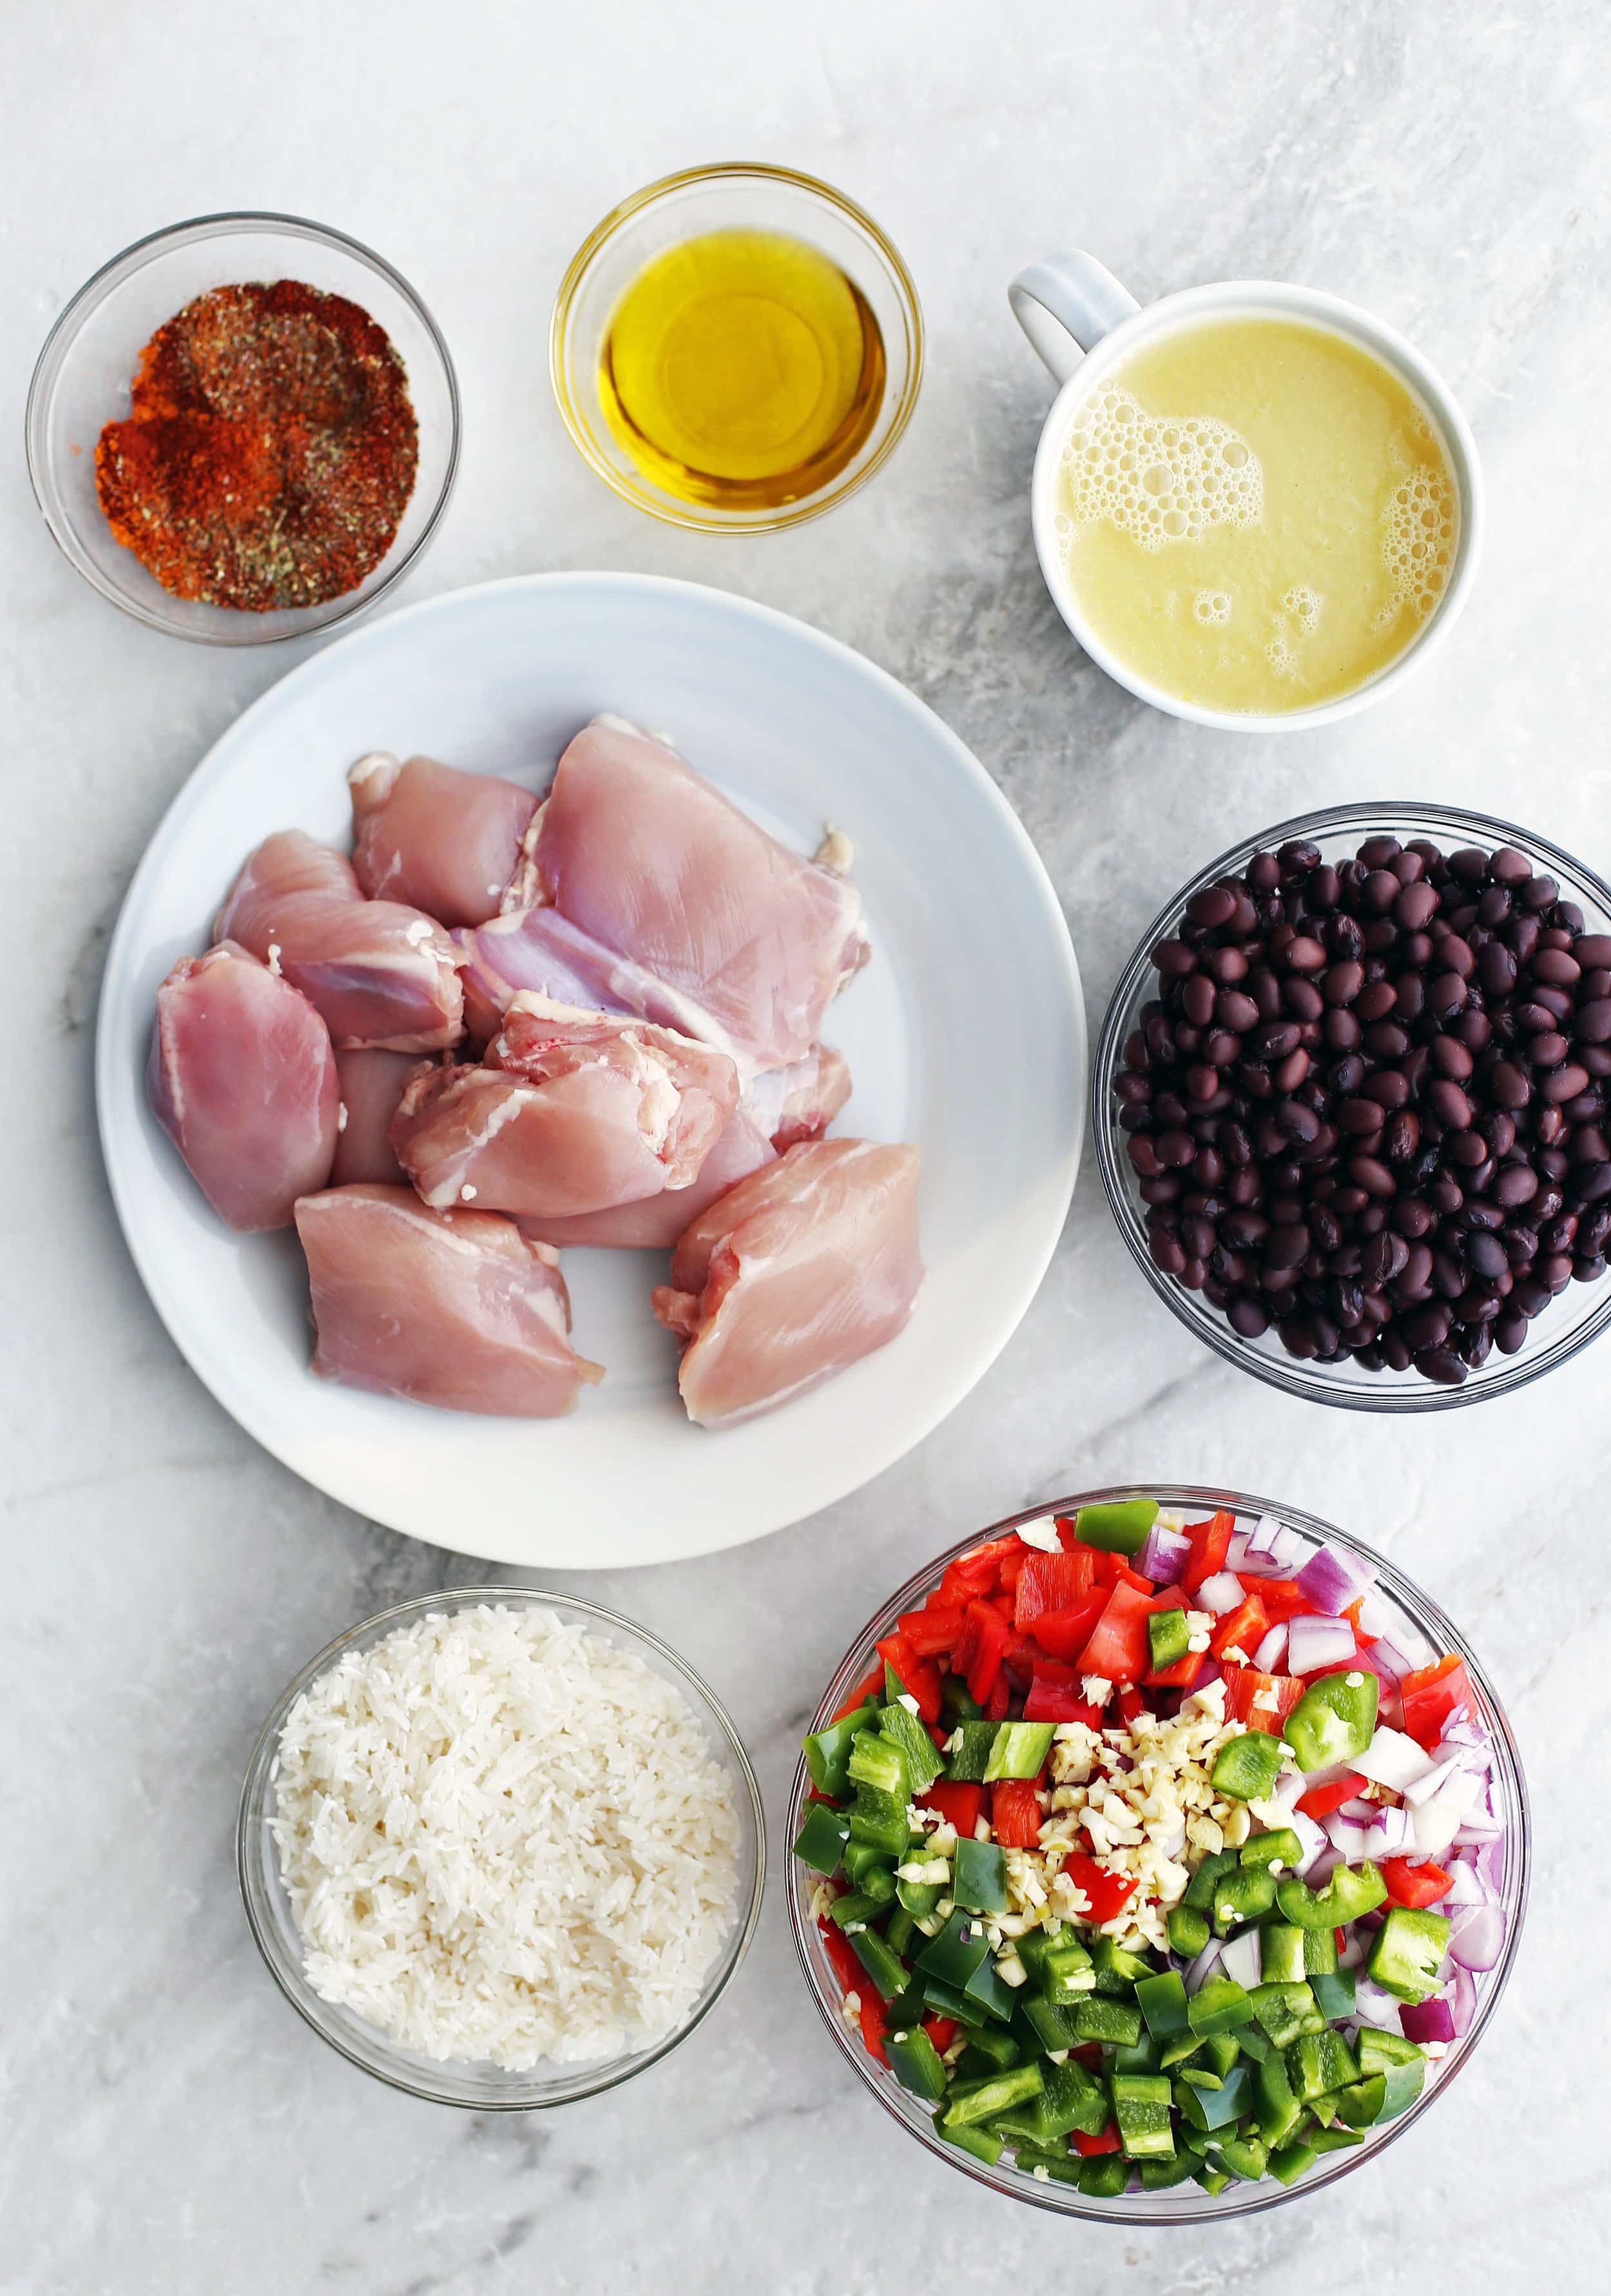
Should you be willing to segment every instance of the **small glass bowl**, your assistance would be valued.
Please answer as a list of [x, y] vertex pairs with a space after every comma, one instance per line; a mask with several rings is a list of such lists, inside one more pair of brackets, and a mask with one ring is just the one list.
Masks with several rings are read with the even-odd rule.
[[1150, 952], [1159, 940], [1176, 935], [1191, 898], [1223, 876], [1240, 874], [1254, 854], [1296, 839], [1309, 840], [1333, 862], [1350, 857], [1369, 836], [1389, 833], [1403, 843], [1427, 837], [1445, 848], [1512, 846], [1559, 882], [1562, 897], [1578, 904], [1591, 932], [1611, 933], [1611, 889], [1582, 864], [1544, 839], [1509, 823], [1433, 802], [1371, 802], [1328, 808], [1277, 824], [1222, 853], [1180, 890], [1143, 935], [1115, 988], [1093, 1058], [1091, 1093], [1092, 1131], [1102, 1185], [1126, 1245], [1153, 1290], [1181, 1322], [1228, 1362], [1290, 1395], [1348, 1408], [1396, 1414], [1455, 1409], [1513, 1391], [1563, 1364], [1611, 1325], [1611, 1275], [1592, 1285], [1572, 1282], [1536, 1318], [1519, 1353], [1508, 1358], [1495, 1350], [1458, 1386], [1443, 1386], [1411, 1371], [1370, 1373], [1350, 1359], [1332, 1365], [1288, 1357], [1273, 1328], [1255, 1341], [1244, 1340], [1202, 1297], [1156, 1267], [1149, 1255], [1140, 1186], [1125, 1152], [1113, 1087], [1127, 1037], [1139, 1024], [1140, 1007], [1157, 992]]
[[[436, 323], [412, 287], [379, 256], [346, 235], [293, 216], [244, 212], [205, 217], [158, 232], [135, 243], [96, 273], [64, 308], [44, 343], [30, 385], [26, 414], [27, 455], [35, 496], [53, 537], [74, 567], [98, 592], [149, 627], [196, 643], [232, 646], [263, 644], [320, 633], [369, 610], [415, 563], [438, 529], [453, 488], [460, 449], [460, 404], [454, 366]], [[254, 612], [178, 598], [167, 592], [110, 531], [97, 498], [94, 453], [104, 424], [126, 416], [138, 357], [153, 332], [197, 296], [221, 284], [292, 278], [357, 302], [384, 331], [403, 361], [418, 425], [418, 466], [414, 487], [388, 554], [358, 587], [314, 607]]]
[[[905, 429], [919, 394], [923, 360], [923, 327], [916, 288], [899, 253], [871, 217], [832, 186], [797, 171], [759, 164], [728, 163], [686, 170], [646, 186], [604, 217], [573, 258], [559, 290], [550, 331], [550, 375], [558, 407], [573, 443], [595, 472], [624, 499], [666, 522], [707, 533], [762, 532], [797, 525], [836, 506], [880, 469]], [[774, 507], [732, 509], [692, 504], [658, 488], [634, 463], [609, 428], [598, 387], [600, 356], [612, 313], [625, 290], [654, 256], [699, 234], [731, 228], [771, 230], [810, 242], [840, 266], [867, 299], [881, 331], [887, 373], [876, 422], [860, 449], [827, 485], [799, 500]]]
[[[1215, 2197], [1192, 2184], [1101, 2200], [1059, 2183], [1041, 2182], [1007, 2158], [990, 2167], [938, 2136], [931, 2112], [871, 2058], [843, 2019], [841, 1989], [809, 1908], [819, 1878], [797, 1857], [787, 1857], [789, 1922], [801, 1966], [817, 2008], [840, 2051], [881, 2105], [937, 2159], [999, 2194], [1067, 2216], [1128, 2226], [1219, 2222], [1270, 2210], [1330, 2186], [1381, 2152], [1425, 2113], [1466, 2065], [1500, 2000], [1514, 1964], [1528, 1897], [1531, 1854], [1529, 1807], [1518, 1750], [1494, 1689], [1471, 1649], [1437, 1607], [1377, 1552], [1321, 1520], [1260, 1497], [1192, 1486], [1118, 1486], [1061, 1497], [1014, 1514], [961, 1541], [914, 1574], [862, 1629], [836, 1672], [808, 1727], [822, 1728], [876, 1662], [876, 1643], [892, 1631], [900, 1614], [920, 1605], [952, 1560], [987, 1540], [1054, 1514], [1072, 1515], [1080, 1506], [1141, 1497], [1155, 1498], [1162, 1508], [1199, 1517], [1219, 1508], [1234, 1513], [1240, 1529], [1250, 1529], [1263, 1514], [1272, 1514], [1315, 1547], [1329, 1540], [1368, 1562], [1377, 1574], [1376, 1595], [1398, 1610], [1412, 1632], [1410, 1655], [1424, 1642], [1435, 1652], [1462, 1657], [1492, 1739], [1494, 1794], [1505, 1830], [1505, 1943], [1495, 1970], [1480, 1978], [1475, 2011], [1467, 2034], [1453, 2043], [1418, 2100], [1397, 2118], [1366, 2134], [1362, 2145], [1327, 2155], [1289, 2188], [1269, 2177], [1256, 2184], [1235, 2182]], [[802, 1756], [791, 1786], [787, 1841], [797, 1834], [811, 1782]]]
[[[739, 1969], [757, 1925], [765, 1873], [765, 1828], [759, 1787], [743, 1746], [727, 1714], [699, 1676], [666, 1644], [634, 1623], [579, 1598], [520, 1587], [459, 1588], [409, 1599], [350, 1628], [314, 1657], [283, 1692], [264, 1726], [247, 1767], [237, 1820], [236, 1864], [242, 1900], [256, 1943], [276, 1984], [308, 2025], [350, 2062], [394, 2087], [427, 2101], [486, 2112], [538, 2110], [571, 2103], [609, 2090], [666, 2056], [701, 2022]], [[733, 1923], [689, 2013], [677, 2028], [621, 2056], [552, 2066], [548, 2071], [511, 2071], [483, 2062], [439, 2062], [394, 2042], [375, 2026], [315, 1993], [303, 1972], [303, 1947], [282, 1882], [271, 1824], [275, 1809], [274, 1774], [281, 1733], [295, 1701], [348, 1650], [371, 1648], [397, 1628], [432, 1613], [458, 1612], [484, 1603], [547, 1610], [635, 1655], [683, 1694], [731, 1786], [740, 1833]]]

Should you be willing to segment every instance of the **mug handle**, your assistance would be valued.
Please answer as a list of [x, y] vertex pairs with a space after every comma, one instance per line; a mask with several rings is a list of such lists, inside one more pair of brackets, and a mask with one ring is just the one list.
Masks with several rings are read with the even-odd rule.
[[1010, 307], [1026, 337], [1059, 386], [1067, 381], [1086, 351], [1141, 307], [1115, 276], [1089, 253], [1071, 249], [1029, 266], [1013, 280], [1008, 291]]

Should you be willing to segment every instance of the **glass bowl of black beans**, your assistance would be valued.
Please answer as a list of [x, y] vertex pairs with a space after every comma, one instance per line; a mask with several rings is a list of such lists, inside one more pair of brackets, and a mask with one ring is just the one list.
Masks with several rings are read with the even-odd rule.
[[1222, 855], [1183, 888], [1155, 922], [1119, 979], [1095, 1054], [1092, 1095], [1099, 1170], [1125, 1242], [1160, 1299], [1217, 1353], [1286, 1392], [1353, 1408], [1399, 1412], [1452, 1407], [1513, 1390], [1559, 1365], [1611, 1324], [1611, 888], [1545, 840], [1503, 822], [1432, 803], [1345, 806], [1286, 822]]

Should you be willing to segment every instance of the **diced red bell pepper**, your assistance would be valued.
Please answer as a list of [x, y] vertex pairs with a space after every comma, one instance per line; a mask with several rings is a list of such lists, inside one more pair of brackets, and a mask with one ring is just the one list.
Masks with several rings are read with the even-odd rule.
[[1275, 1734], [1301, 1696], [1304, 1686], [1300, 1679], [1286, 1676], [1272, 1676], [1249, 1666], [1232, 1666], [1224, 1676], [1227, 1716]]
[[1098, 1589], [1073, 1609], [1040, 1613], [1030, 1630], [1031, 1638], [1051, 1660], [1067, 1662], [1077, 1660], [1107, 1605], [1108, 1592]]
[[1015, 1538], [1012, 1543], [1010, 1551], [1002, 1556], [998, 1569], [998, 1585], [1002, 1591], [1014, 1595], [1024, 1567], [1034, 1551]]
[[953, 1654], [953, 1670], [963, 1674], [970, 1696], [983, 1707], [997, 1678], [1009, 1636], [1008, 1622], [987, 1601], [971, 1600], [965, 1613], [962, 1634]]
[[1140, 1689], [1132, 1686], [1119, 1691], [1116, 1702], [1117, 1710], [1121, 1718], [1127, 1724], [1134, 1721], [1138, 1715], [1146, 1710], [1148, 1702]]
[[963, 1613], [962, 1606], [925, 1606], [922, 1610], [902, 1614], [897, 1621], [898, 1630], [920, 1656], [932, 1657], [952, 1652], [962, 1629]]
[[1017, 1581], [1014, 1624], [1021, 1630], [1028, 1629], [1042, 1612], [1055, 1612], [1076, 1607], [1088, 1599], [1094, 1588], [1093, 1554], [1084, 1547], [1071, 1554], [1029, 1554]]
[[1093, 2136], [1076, 2130], [1071, 2133], [1070, 2141], [1075, 2151], [1083, 2157], [1090, 2158], [1114, 2153], [1120, 2150], [1121, 2141], [1116, 2123], [1110, 2120], [1107, 2127], [1100, 2135]]
[[1391, 1901], [1408, 1908], [1419, 1909], [1433, 1906], [1447, 1896], [1452, 1884], [1452, 1874], [1430, 1861], [1415, 1866], [1402, 1858], [1385, 1858], [1380, 1870]]
[[1065, 1859], [1061, 1870], [1087, 1899], [1090, 1911], [1080, 1919], [1097, 1925], [1116, 1919], [1134, 1894], [1138, 1885], [1134, 1879], [1116, 1874], [1084, 1853], [1075, 1851]]
[[855, 1711], [871, 1699], [880, 1699], [884, 1683], [884, 1669], [881, 1663], [863, 1678], [831, 1718], [836, 1723]]
[[1037, 1847], [1043, 1819], [1033, 1780], [1002, 1780], [994, 1786], [992, 1811], [992, 1830], [996, 1842], [1003, 1848], [1034, 1849]]
[[826, 1952], [844, 1993], [856, 1992], [860, 1994], [868, 1981], [859, 1961], [844, 1933], [829, 1917], [823, 1916], [817, 1924]]
[[954, 1828], [960, 1839], [973, 1839], [978, 1818], [983, 1811], [985, 1789], [977, 1783], [939, 1780], [916, 1798], [919, 1806], [934, 1808]]
[[1335, 1812], [1345, 1802], [1358, 1795], [1367, 1782], [1362, 1775], [1350, 1771], [1335, 1780], [1313, 1787], [1297, 1799], [1296, 1808], [1313, 1819], [1319, 1820]]
[[954, 2038], [958, 2029], [956, 2021], [948, 2018], [932, 2014], [922, 2019], [922, 2029], [928, 2036], [937, 2053], [943, 2055]]
[[968, 1602], [995, 1588], [1002, 1543], [995, 1542], [957, 1557], [946, 1566], [936, 1596], [946, 1605], [966, 1608]]
[[1452, 1712], [1461, 1704], [1474, 1716], [1477, 1710], [1463, 1660], [1452, 1654], [1433, 1666], [1414, 1671], [1403, 1678], [1402, 1692], [1405, 1731], [1428, 1751], [1436, 1743]]
[[1258, 1646], [1271, 1625], [1257, 1592], [1251, 1592], [1237, 1608], [1218, 1620], [1209, 1640], [1212, 1655], [1224, 1660], [1228, 1651], [1240, 1650], [1244, 1662], [1250, 1663]]
[[1234, 1529], [1234, 1516], [1229, 1511], [1220, 1510], [1208, 1521], [1186, 1527], [1185, 1534], [1190, 1543], [1190, 1550], [1181, 1582], [1188, 1593], [1195, 1592], [1205, 1580], [1224, 1569]]
[[871, 1980], [864, 1980], [860, 1988], [859, 2021], [863, 2046], [871, 2056], [887, 2065], [888, 2061], [883, 2043], [889, 2026], [886, 2005]]
[[1025, 1704], [1023, 1718], [1026, 1721], [1081, 1722], [1099, 1731], [1102, 1726], [1100, 1711], [1084, 1698], [1078, 1669], [1073, 1666], [1048, 1660], [1038, 1660], [1034, 1668], [1031, 1687]]
[[1146, 1685], [1150, 1688], [1177, 1688], [1189, 1690], [1194, 1685], [1204, 1663], [1206, 1653], [1189, 1652], [1186, 1655], [1165, 1669], [1149, 1672], [1145, 1678]]
[[984, 1702], [984, 1718], [999, 1721], [1006, 1718], [1010, 1700], [1011, 1687], [1005, 1668], [999, 1671]]
[[1118, 1683], [1141, 1681], [1149, 1669], [1149, 1656], [1146, 1621], [1152, 1606], [1150, 1597], [1123, 1583], [1113, 1587], [1102, 1613], [1077, 1662], [1082, 1672]]
[[1296, 1578], [1261, 1578], [1257, 1581], [1257, 1593], [1271, 1625], [1283, 1622], [1312, 1608], [1308, 1596]]
[[937, 1723], [941, 1713], [941, 1683], [939, 1671], [931, 1660], [920, 1656], [898, 1628], [895, 1633], [881, 1639], [875, 1646], [904, 1689], [917, 1702], [920, 1716], [927, 1724]]

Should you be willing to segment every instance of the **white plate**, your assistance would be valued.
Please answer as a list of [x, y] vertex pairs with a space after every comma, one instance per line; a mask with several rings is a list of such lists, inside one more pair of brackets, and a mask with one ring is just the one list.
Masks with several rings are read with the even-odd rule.
[[[108, 955], [96, 1046], [100, 1128], [112, 1192], [132, 1253], [154, 1304], [193, 1369], [244, 1428], [305, 1479], [371, 1519], [439, 1544], [511, 1564], [604, 1568], [719, 1550], [801, 1519], [861, 1486], [920, 1441], [982, 1376], [1029, 1306], [1059, 1236], [1076, 1175], [1084, 1114], [1085, 1032], [1075, 960], [1057, 898], [1026, 834], [977, 761], [925, 706], [857, 653], [782, 614], [708, 588], [631, 574], [524, 577], [444, 596], [377, 621], [308, 660], [254, 704], [215, 746], [174, 803], [135, 873]], [[910, 1327], [884, 1351], [780, 1412], [720, 1433], [691, 1426], [675, 1394], [674, 1343], [651, 1320], [647, 1296], [664, 1259], [645, 1253], [568, 1252], [576, 1346], [608, 1369], [569, 1419], [543, 1423], [443, 1413], [328, 1384], [309, 1374], [306, 1274], [293, 1234], [242, 1239], [217, 1221], [148, 1111], [143, 1073], [156, 987], [179, 955], [200, 947], [233, 871], [262, 836], [290, 824], [345, 846], [349, 827], [344, 769], [370, 748], [418, 752], [540, 785], [577, 727], [609, 709], [670, 735], [696, 767], [796, 849], [813, 850], [827, 821], [853, 837], [875, 956], [830, 1012], [829, 1036], [847, 1054], [856, 1086], [838, 1132], [922, 1144], [921, 1222], [928, 1278]]]

